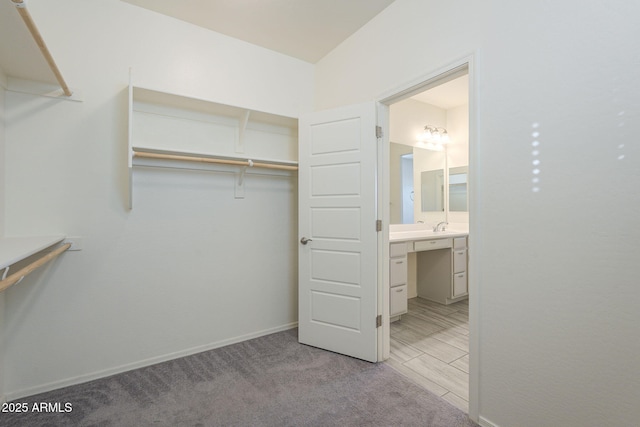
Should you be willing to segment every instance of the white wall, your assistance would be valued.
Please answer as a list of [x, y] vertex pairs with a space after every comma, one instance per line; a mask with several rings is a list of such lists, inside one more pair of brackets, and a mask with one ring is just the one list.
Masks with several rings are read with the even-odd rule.
[[312, 108], [312, 65], [115, 0], [92, 1], [64, 0], [53, 2], [34, 0], [28, 6], [70, 87], [81, 90], [85, 101], [80, 103], [6, 92], [6, 231], [14, 235], [62, 233], [82, 237], [83, 251], [66, 253], [48, 267], [33, 274], [6, 292], [5, 390], [10, 399], [291, 326], [297, 322], [297, 176], [286, 178], [245, 177], [245, 199], [234, 199], [234, 176], [229, 174], [139, 168], [134, 171], [134, 210], [126, 210], [127, 89], [129, 66], [134, 68], [134, 84], [292, 117]]
[[412, 99], [406, 99], [390, 106], [390, 119], [389, 140], [393, 142], [412, 146], [418, 144], [418, 137], [423, 131], [425, 125], [429, 124], [434, 126], [443, 127], [447, 127], [447, 111], [438, 107]]
[[[640, 3], [623, 0], [587, 3], [575, 0], [552, 2], [398, 0], [326, 57], [316, 67], [316, 107], [323, 108], [370, 100], [475, 52], [477, 99], [476, 109], [477, 134], [471, 145], [475, 199], [472, 205], [470, 254], [478, 268], [470, 271], [479, 329], [479, 415], [484, 426], [563, 426], [636, 425], [640, 414], [637, 401], [640, 372], [637, 368], [640, 341], [635, 338], [640, 315], [636, 305], [640, 297], [636, 265], [640, 235], [637, 211], [640, 206], [640, 148], [636, 138], [640, 131], [640, 86], [636, 83], [640, 59], [636, 53], [640, 31], [635, 18], [640, 12]], [[536, 158], [542, 161], [536, 168], [531, 164]], [[535, 156], [533, 142], [539, 142]]]

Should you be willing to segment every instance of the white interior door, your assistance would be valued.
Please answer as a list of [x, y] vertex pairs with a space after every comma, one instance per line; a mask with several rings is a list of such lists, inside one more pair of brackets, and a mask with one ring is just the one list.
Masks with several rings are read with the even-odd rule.
[[376, 318], [378, 314], [377, 295], [378, 280], [376, 215], [377, 149], [375, 102], [307, 114], [301, 117], [299, 123], [299, 256], [299, 342], [373, 362], [377, 361], [377, 333]]

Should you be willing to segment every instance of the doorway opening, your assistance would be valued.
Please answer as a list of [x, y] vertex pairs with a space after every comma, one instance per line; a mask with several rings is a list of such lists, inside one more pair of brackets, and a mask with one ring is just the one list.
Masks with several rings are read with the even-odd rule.
[[[473, 231], [470, 227], [470, 178], [470, 140], [473, 140], [470, 122], [470, 61], [464, 61], [385, 98], [381, 102], [384, 106], [381, 121], [388, 124], [389, 134], [384, 138], [383, 163], [388, 172], [384, 188], [388, 190], [385, 209], [388, 205], [389, 252], [382, 264], [388, 266], [389, 280], [383, 290], [389, 297], [389, 322], [383, 346], [388, 348], [387, 363], [469, 414], [476, 395], [469, 383], [476, 384], [470, 366], [475, 357], [470, 350], [469, 300], [474, 298], [469, 282], [473, 277], [469, 272], [467, 257], [467, 238]], [[425, 250], [425, 241], [436, 241], [435, 246], [443, 246], [437, 250]], [[449, 232], [459, 232], [452, 234], [432, 231], [438, 226]], [[398, 295], [407, 300], [403, 306]], [[439, 272], [435, 276], [430, 272], [435, 269]]]

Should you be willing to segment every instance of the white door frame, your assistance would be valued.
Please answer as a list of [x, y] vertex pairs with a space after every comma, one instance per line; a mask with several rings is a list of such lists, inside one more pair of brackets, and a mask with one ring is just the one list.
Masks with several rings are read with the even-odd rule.
[[383, 128], [383, 142], [380, 147], [378, 165], [379, 169], [378, 204], [383, 224], [382, 241], [379, 247], [379, 276], [382, 280], [379, 297], [379, 313], [383, 313], [383, 324], [379, 332], [379, 360], [388, 359], [390, 350], [389, 301], [389, 262], [390, 176], [389, 166], [390, 162], [389, 141], [389, 106], [392, 104], [439, 85], [468, 72], [469, 78], [469, 240], [469, 357], [470, 361], [469, 374], [469, 417], [477, 423], [479, 415], [479, 321], [478, 296], [480, 291], [479, 270], [474, 253], [477, 253], [479, 235], [477, 226], [479, 211], [478, 206], [480, 182], [477, 171], [479, 164], [479, 148], [477, 132], [477, 72], [475, 64], [476, 54], [472, 53], [401, 85], [378, 96], [378, 125]]

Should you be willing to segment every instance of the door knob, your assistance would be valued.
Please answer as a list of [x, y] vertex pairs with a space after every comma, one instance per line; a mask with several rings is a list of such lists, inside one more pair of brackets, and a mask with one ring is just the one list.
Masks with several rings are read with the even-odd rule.
[[305, 237], [302, 237], [300, 240], [300, 244], [301, 242], [304, 246], [305, 245], [309, 242], [313, 240], [311, 239], [309, 239]]

